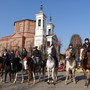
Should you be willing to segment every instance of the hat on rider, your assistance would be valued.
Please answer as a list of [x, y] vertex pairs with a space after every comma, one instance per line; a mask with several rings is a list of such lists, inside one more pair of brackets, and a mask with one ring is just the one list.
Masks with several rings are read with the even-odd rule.
[[85, 38], [85, 41], [89, 41], [89, 38]]
[[34, 47], [37, 49], [38, 47], [39, 46]]
[[74, 46], [71, 44], [69, 44], [69, 46]]
[[7, 52], [7, 49], [3, 50]]
[[34, 47], [33, 48], [33, 49], [37, 49], [39, 47], [36, 46]]

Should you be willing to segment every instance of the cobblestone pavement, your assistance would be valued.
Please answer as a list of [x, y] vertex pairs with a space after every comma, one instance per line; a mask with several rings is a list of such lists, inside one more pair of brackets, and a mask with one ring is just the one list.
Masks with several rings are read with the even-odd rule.
[[37, 80], [35, 85], [32, 84], [32, 80], [30, 84], [31, 85], [28, 85], [26, 79], [25, 81], [22, 85], [20, 82], [20, 80], [18, 80], [16, 84], [10, 83], [9, 84], [7, 80], [7, 83], [0, 83], [0, 90], [90, 90], [90, 86], [89, 84], [88, 88], [84, 88], [84, 80], [83, 73], [80, 73], [76, 72], [76, 78], [77, 82], [75, 85], [72, 81], [71, 83], [69, 79], [68, 84], [69, 85], [66, 85], [64, 84], [65, 80], [65, 72], [59, 72], [58, 75], [58, 80], [55, 85], [51, 84], [48, 85], [47, 82], [41, 80], [40, 82]]

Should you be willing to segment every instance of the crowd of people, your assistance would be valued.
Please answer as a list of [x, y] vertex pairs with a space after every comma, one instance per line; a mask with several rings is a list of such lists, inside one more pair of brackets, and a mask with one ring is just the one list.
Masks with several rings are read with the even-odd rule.
[[[29, 54], [27, 50], [24, 48], [23, 48], [21, 52], [17, 49], [15, 50], [10, 50], [12, 51], [5, 49], [4, 50], [0, 56], [4, 58], [5, 59], [13, 60], [13, 59], [18, 57], [22, 59], [22, 60]], [[37, 48], [39, 47], [36, 46], [34, 47], [33, 48], [31, 56], [35, 61], [35, 58], [40, 58], [38, 59], [42, 60], [42, 51]], [[57, 52], [55, 47], [52, 43], [51, 48], [51, 55], [54, 59], [56, 64], [56, 68], [58, 65]]]
[[[4, 50], [1, 54], [0, 52], [0, 56], [6, 59], [13, 60], [13, 59], [18, 57], [22, 59], [23, 60], [28, 54], [27, 50], [26, 50], [24, 47], [20, 53], [20, 51], [16, 49], [17, 50], [10, 50], [4, 49]], [[36, 48], [38, 47], [35, 47], [33, 48], [32, 57], [37, 57], [41, 58], [41, 51]]]
[[[27, 51], [24, 47], [23, 50], [20, 52], [18, 49], [9, 51], [6, 49], [4, 50], [2, 54], [0, 54], [0, 56], [2, 56], [4, 58], [10, 59], [11, 60], [16, 57], [19, 57], [23, 59], [28, 55], [28, 52]], [[37, 45], [36, 47], [33, 47], [32, 53], [31, 57], [34, 58], [40, 58], [38, 59], [42, 60], [42, 51], [38, 49]], [[58, 61], [57, 56], [57, 52], [55, 47], [53, 43], [50, 48], [51, 48], [51, 56], [54, 58], [56, 66], [54, 67], [58, 67]], [[83, 45], [84, 49], [85, 47], [88, 53], [89, 52], [90, 54], [90, 42], [88, 38], [86, 38], [84, 43]], [[76, 61], [76, 55], [75, 48], [73, 48], [73, 44], [69, 44], [68, 50], [69, 49], [73, 52], [71, 54], [74, 60], [75, 59]]]
[[[76, 53], [77, 53], [74, 47], [73, 47], [73, 44], [69, 44], [69, 46], [67, 50], [71, 50], [72, 51], [71, 54], [74, 60], [76, 60], [77, 63], [77, 65], [79, 60], [77, 60]], [[81, 46], [85, 48], [87, 52], [90, 53], [90, 41], [89, 41], [89, 38], [85, 38], [85, 40], [84, 40], [84, 44]], [[87, 54], [86, 54], [87, 55]], [[87, 57], [87, 56], [86, 57]]]

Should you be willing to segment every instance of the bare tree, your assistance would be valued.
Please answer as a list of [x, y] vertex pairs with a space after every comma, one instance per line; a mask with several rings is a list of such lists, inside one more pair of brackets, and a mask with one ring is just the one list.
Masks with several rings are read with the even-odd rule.
[[58, 58], [59, 60], [61, 56], [60, 52], [61, 54], [61, 48], [62, 44], [61, 40], [58, 40], [58, 52], [57, 50], [58, 54]]
[[43, 44], [40, 46], [40, 49], [42, 53], [42, 59], [45, 60], [46, 60], [48, 56], [46, 46], [47, 45]]
[[59, 47], [58, 51], [59, 50], [60, 53], [61, 49], [62, 44], [61, 40], [58, 40]]
[[76, 58], [80, 58], [79, 57], [80, 46], [82, 45], [82, 40], [79, 34], [76, 34], [72, 35], [70, 42], [71, 45], [72, 43], [73, 47], [74, 49], [75, 47], [76, 54]]

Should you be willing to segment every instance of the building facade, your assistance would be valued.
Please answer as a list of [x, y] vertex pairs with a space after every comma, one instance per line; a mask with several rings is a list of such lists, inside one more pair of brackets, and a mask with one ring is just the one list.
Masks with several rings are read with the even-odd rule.
[[8, 50], [15, 49], [13, 50], [18, 49], [19, 49], [21, 52], [22, 48], [26, 48], [29, 52], [30, 46], [31, 48], [34, 44], [34, 40], [35, 32], [36, 21], [27, 19], [24, 20], [22, 20], [14, 22], [14, 34], [6, 37], [3, 37], [0, 41], [0, 50], [4, 50], [6, 47]]
[[39, 49], [41, 49], [41, 46], [46, 47], [43, 49], [43, 53], [45, 53], [47, 51], [48, 54], [48, 49], [50, 48], [51, 44], [54, 44], [58, 52], [56, 53], [59, 53], [59, 44], [57, 36], [54, 33], [54, 27], [55, 27], [53, 23], [52, 22], [52, 17], [50, 17], [50, 20], [48, 24], [46, 26], [46, 16], [43, 12], [43, 7], [44, 6], [40, 5], [40, 9], [39, 13], [36, 14], [36, 21], [34, 20], [27, 19], [14, 22], [14, 34], [6, 37], [3, 37], [0, 41], [0, 50], [4, 50], [6, 47], [8, 50], [15, 49], [13, 50], [17, 49], [21, 51], [23, 49], [21, 48], [26, 48], [28, 52], [29, 51], [30, 51], [33, 46], [38, 46]]

